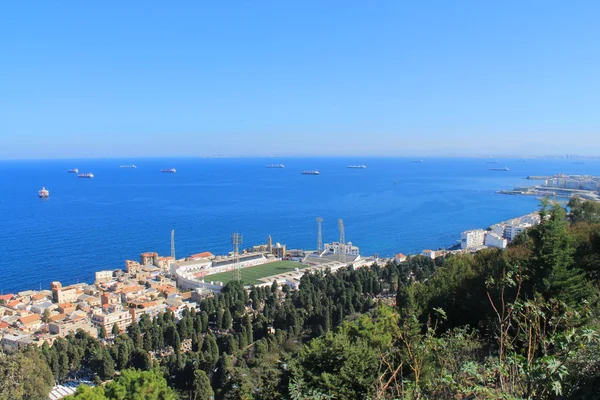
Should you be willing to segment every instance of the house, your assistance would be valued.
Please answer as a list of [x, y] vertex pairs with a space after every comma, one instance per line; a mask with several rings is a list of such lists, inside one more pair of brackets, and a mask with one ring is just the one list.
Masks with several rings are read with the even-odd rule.
[[400, 253], [399, 253], [395, 255], [394, 259], [397, 264], [398, 262], [398, 264], [403, 262], [406, 261], [406, 256], [404, 254]]
[[436, 251], [430, 250], [426, 249], [428, 250], [422, 250], [424, 251], [420, 254], [423, 256], [428, 258], [435, 259], [438, 255]]
[[40, 316], [37, 314], [31, 314], [19, 318], [19, 324], [24, 330], [32, 332], [38, 330], [41, 326], [42, 322]]

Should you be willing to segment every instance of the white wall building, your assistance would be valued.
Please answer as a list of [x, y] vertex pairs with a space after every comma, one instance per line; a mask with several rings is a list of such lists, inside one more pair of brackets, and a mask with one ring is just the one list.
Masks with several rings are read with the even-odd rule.
[[532, 224], [526, 223], [520, 223], [522, 224], [507, 226], [505, 230], [505, 237], [509, 242], [513, 241], [516, 236], [527, 229], [532, 226]]
[[476, 248], [484, 246], [485, 233], [487, 232], [482, 229], [477, 229], [473, 230], [466, 231], [461, 233], [461, 249]]
[[336, 254], [342, 253], [341, 248], [343, 248], [345, 254], [357, 256], [359, 255], [359, 249], [357, 246], [353, 246], [351, 241], [344, 245], [340, 246], [340, 242], [333, 242], [324, 244], [324, 252], [328, 252]]
[[488, 232], [485, 236], [484, 245], [490, 247], [500, 248], [503, 249], [507, 247], [507, 243], [508, 243], [507, 239], [500, 236], [493, 232]]

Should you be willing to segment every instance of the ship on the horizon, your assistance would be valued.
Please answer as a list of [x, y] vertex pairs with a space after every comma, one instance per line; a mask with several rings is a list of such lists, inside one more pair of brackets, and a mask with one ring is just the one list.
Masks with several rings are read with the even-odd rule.
[[411, 162], [416, 163], [423, 163], [423, 160], [414, 160]]
[[39, 190], [38, 194], [40, 198], [48, 198], [49, 196], [49, 191], [44, 187], [43, 186], [41, 190]]
[[94, 178], [94, 177], [93, 173], [89, 172], [91, 173], [83, 173], [76, 175], [80, 178], [86, 178], [90, 179]]
[[120, 168], [137, 168], [137, 166], [132, 164], [133, 165], [121, 165]]
[[78, 168], [73, 168], [75, 169], [70, 169], [69, 168], [68, 173], [76, 173], [76, 175], [79, 171]]
[[366, 169], [366, 165], [362, 164], [363, 165], [348, 165], [347, 168], [356, 169]]
[[509, 171], [509, 168], [508, 167], [505, 167], [501, 168], [489, 168], [490, 171]]
[[285, 168], [284, 164], [268, 164], [270, 165], [266, 165], [266, 168]]
[[317, 170], [306, 170], [301, 173], [304, 175], [320, 175], [319, 171]]
[[496, 161], [488, 161], [485, 163], [490, 164], [497, 164], [500, 162]]
[[163, 169], [159, 172], [166, 173], [176, 173], [176, 169], [174, 168], [170, 168], [168, 169]]

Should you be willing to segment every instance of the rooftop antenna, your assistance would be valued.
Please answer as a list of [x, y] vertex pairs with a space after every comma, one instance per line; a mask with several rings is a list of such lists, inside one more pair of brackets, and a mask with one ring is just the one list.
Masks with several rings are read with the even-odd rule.
[[243, 238], [242, 234], [238, 233], [233, 233], [231, 238], [232, 238], [233, 251], [234, 261], [235, 279], [241, 281], [241, 270], [239, 262], [239, 245], [243, 243]]
[[317, 216], [316, 220], [318, 225], [318, 233], [317, 246], [317, 250], [319, 257], [320, 257], [323, 251], [322, 236], [322, 226], [323, 218]]
[[346, 248], [345, 241], [345, 234], [343, 220], [339, 218], [338, 223], [340, 234], [339, 246], [339, 250], [342, 255], [340, 259], [345, 265], [346, 263], [346, 255], [345, 246]]
[[175, 255], [175, 245], [174, 230], [172, 230], [171, 233], [171, 256], [173, 259], [174, 262], [176, 260]]

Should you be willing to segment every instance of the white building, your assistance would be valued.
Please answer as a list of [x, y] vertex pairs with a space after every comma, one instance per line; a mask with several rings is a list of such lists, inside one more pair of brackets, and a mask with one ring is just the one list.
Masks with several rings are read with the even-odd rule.
[[504, 238], [500, 236], [493, 232], [488, 232], [485, 236], [484, 245], [490, 247], [494, 247], [503, 249], [507, 247], [507, 243], [508, 243], [507, 239]]
[[403, 262], [406, 261], [406, 256], [404, 254], [400, 253], [399, 253], [395, 255], [395, 262], [398, 264]]
[[430, 250], [422, 250], [424, 251], [420, 254], [423, 256], [428, 258], [435, 259], [437, 256], [436, 251]]
[[340, 246], [340, 242], [333, 242], [324, 244], [324, 252], [328, 252], [336, 254], [340, 254], [342, 252], [341, 248], [343, 248], [345, 254], [350, 255], [359, 256], [359, 249], [357, 246], [353, 246], [351, 241], [344, 245]]
[[108, 282], [108, 281], [112, 280], [113, 276], [113, 271], [109, 270], [102, 270], [104, 271], [99, 271], [95, 272], [95, 282], [98, 283]]
[[467, 231], [461, 233], [461, 249], [475, 248], [482, 247], [484, 244], [485, 235], [486, 231], [480, 229], [471, 230]]
[[507, 226], [505, 230], [505, 237], [509, 242], [513, 241], [516, 236], [527, 229], [532, 226], [532, 224], [526, 223], [520, 223], [522, 224]]
[[122, 332], [132, 323], [132, 316], [130, 312], [124, 310], [122, 306], [118, 305], [112, 305], [106, 309], [99, 312], [95, 312], [92, 316], [92, 322], [95, 326], [99, 328], [103, 325], [107, 333], [111, 332], [115, 322]]

